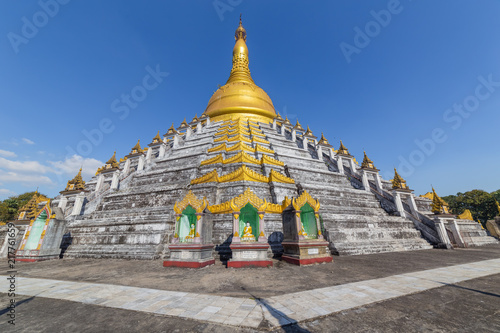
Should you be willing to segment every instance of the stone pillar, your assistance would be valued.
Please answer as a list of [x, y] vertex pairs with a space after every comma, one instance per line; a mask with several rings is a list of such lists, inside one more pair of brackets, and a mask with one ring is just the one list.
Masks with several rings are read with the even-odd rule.
[[435, 220], [435, 224], [437, 227], [437, 231], [440, 238], [441, 242], [445, 244], [447, 248], [452, 248], [452, 245], [447, 233], [444, 223], [439, 217], [435, 217], [434, 222]]
[[127, 176], [130, 171], [130, 159], [127, 159], [125, 162], [124, 169], [123, 167], [123, 172], [124, 176]]
[[95, 192], [98, 192], [102, 186], [104, 181], [104, 176], [101, 174], [99, 174], [98, 178], [96, 183]]
[[293, 128], [291, 133], [292, 135], [292, 141], [295, 142], [296, 142], [296, 129]]
[[82, 192], [76, 196], [75, 201], [72, 212], [71, 213], [72, 216], [76, 215], [80, 215], [85, 197], [84, 193]]
[[67, 197], [63, 196], [59, 201], [58, 206], [64, 213], [67, 203], [67, 199], [68, 201]]
[[173, 147], [174, 149], [179, 147], [179, 135], [177, 134], [176, 133], [173, 139]]
[[285, 126], [282, 124], [280, 128], [280, 133], [281, 135], [285, 135]]
[[343, 163], [343, 158], [341, 156], [337, 156], [337, 164], [339, 171], [340, 174], [344, 175], [345, 173]]
[[152, 147], [149, 147], [148, 151], [147, 149], [146, 160], [148, 163], [151, 160], [152, 156], [152, 152], [153, 148]]
[[142, 171], [144, 168], [144, 161], [145, 159], [143, 155], [142, 154], [139, 158], [137, 169], [137, 171]]
[[[202, 213], [198, 214], [197, 212], [196, 217], [197, 215], [196, 232], [195, 236], [193, 240], [194, 243], [201, 243], [202, 226], [203, 222], [203, 215]], [[196, 236], [199, 235], [201, 236]]]
[[323, 159], [322, 157], [323, 155], [322, 147], [320, 145], [316, 145], [316, 149], [318, 156], [318, 158], [321, 162]]
[[454, 220], [453, 218], [452, 223], [448, 224], [450, 225], [450, 228], [459, 247], [466, 247], [466, 245], [460, 233], [459, 227], [455, 219]]
[[394, 190], [393, 193], [394, 200], [398, 211], [400, 214], [400, 216], [406, 218], [406, 214], [403, 207], [401, 199], [400, 193]]
[[165, 154], [166, 150], [166, 145], [165, 143], [161, 145], [159, 150], [159, 154], [158, 158], [163, 158]]
[[272, 128], [272, 129], [276, 130], [277, 126], [276, 121], [276, 119], [273, 119]]
[[383, 193], [383, 188], [380, 175], [379, 175], [378, 171], [377, 171], [374, 176], [377, 189], [382, 195]]
[[119, 184], [119, 176], [120, 172], [119, 171], [115, 171], [113, 174], [112, 180], [111, 183], [111, 189], [117, 189]]
[[233, 213], [233, 235], [232, 242], [240, 242], [240, 236], [242, 235], [239, 235], [239, 213]]
[[409, 194], [408, 199], [408, 203], [412, 212], [415, 217], [418, 217], [418, 208], [416, 204], [415, 200], [413, 196], [413, 194]]
[[201, 122], [198, 122], [196, 126], [196, 131], [198, 134], [202, 132], [203, 129], [202, 124]]
[[303, 149], [307, 151], [308, 149], [308, 140], [307, 138], [303, 136]]
[[192, 131], [191, 127], [188, 127], [186, 130], [186, 139], [192, 136], [193, 135], [193, 131]]
[[355, 175], [357, 174], [356, 163], [355, 165], [354, 160], [351, 156], [349, 159], [349, 162], [352, 174]]
[[207, 118], [206, 122], [206, 126], [209, 126], [210, 124], [210, 118]]
[[366, 170], [362, 170], [361, 172], [362, 176], [362, 181], [365, 191], [370, 192], [371, 192], [371, 189], [369, 183], [368, 176], [368, 172], [367, 174]]

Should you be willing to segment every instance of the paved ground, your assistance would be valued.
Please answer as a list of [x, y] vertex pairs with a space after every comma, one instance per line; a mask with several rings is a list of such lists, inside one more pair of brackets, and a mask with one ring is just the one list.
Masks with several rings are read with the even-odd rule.
[[[306, 287], [296, 288], [293, 283], [287, 285], [286, 293], [269, 293], [265, 296], [256, 296], [249, 290], [240, 289], [238, 298], [211, 295], [204, 290], [197, 290], [200, 297], [186, 292], [174, 293], [157, 287], [144, 289], [139, 280], [130, 284], [138, 287], [126, 287], [119, 279], [111, 285], [90, 283], [88, 274], [75, 279], [73, 263], [78, 261], [53, 261], [53, 271], [49, 262], [17, 265], [20, 275], [41, 276], [52, 279], [17, 278], [18, 290], [28, 296], [17, 297], [16, 328], [20, 332], [103, 331], [194, 332], [198, 331], [229, 332], [252, 332], [256, 330], [268, 330], [279, 324], [293, 323], [278, 330], [297, 332], [350, 331], [410, 332], [415, 331], [500, 331], [500, 246], [491, 246], [486, 248], [449, 251], [437, 250], [336, 258], [334, 265], [321, 265], [299, 269], [305, 279], [312, 281]], [[281, 268], [250, 270], [266, 276], [287, 274], [299, 267], [285, 265]], [[314, 278], [317, 272], [325, 274], [325, 267], [330, 271], [330, 284], [316, 291]], [[102, 260], [100, 264], [116, 266], [123, 262], [121, 273], [132, 274], [127, 264], [136, 262]], [[66, 262], [72, 282], [59, 281], [60, 265]], [[6, 310], [0, 311], [0, 331], [10, 331]], [[199, 270], [182, 270], [183, 275], [211, 276], [211, 269]], [[359, 263], [381, 263], [379, 269], [369, 264], [363, 269]], [[1, 297], [2, 305], [6, 305], [9, 299], [4, 293]], [[237, 279], [245, 272], [236, 270], [225, 270], [234, 272]], [[380, 275], [358, 280], [374, 272]], [[3, 276], [0, 282], [1, 289], [6, 289]], [[91, 274], [93, 265], [89, 265], [86, 273]], [[186, 320], [181, 317], [193, 317], [200, 320]], [[226, 325], [245, 325], [250, 327], [244, 328]], [[350, 259], [355, 264], [349, 265], [344, 259]], [[274, 285], [276, 281], [271, 279], [266, 283]]]

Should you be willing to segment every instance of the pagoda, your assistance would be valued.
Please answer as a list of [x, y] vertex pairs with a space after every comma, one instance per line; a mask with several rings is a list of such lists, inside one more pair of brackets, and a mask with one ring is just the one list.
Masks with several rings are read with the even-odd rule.
[[[304, 265], [331, 261], [332, 254], [351, 255], [384, 252], [429, 249], [442, 243], [441, 235], [432, 221], [429, 200], [415, 196], [395, 170], [393, 182], [383, 179], [365, 152], [361, 167], [341, 140], [337, 151], [322, 133], [319, 141], [308, 126], [304, 129], [297, 119], [295, 126], [277, 113], [268, 94], [256, 84], [250, 73], [246, 31], [240, 19], [232, 54], [232, 67], [227, 82], [213, 93], [200, 117], [194, 112], [177, 127], [172, 124], [161, 138], [159, 131], [145, 150], [138, 141], [129, 154], [118, 160], [115, 153], [85, 186], [85, 191], [80, 192], [84, 204], [63, 209], [71, 241], [64, 254], [68, 257], [163, 259], [164, 266], [201, 267], [221, 262], [229, 267], [268, 267], [281, 258], [293, 264]], [[63, 191], [53, 204], [63, 203], [67, 194]], [[79, 187], [81, 183], [76, 176], [70, 183]]]

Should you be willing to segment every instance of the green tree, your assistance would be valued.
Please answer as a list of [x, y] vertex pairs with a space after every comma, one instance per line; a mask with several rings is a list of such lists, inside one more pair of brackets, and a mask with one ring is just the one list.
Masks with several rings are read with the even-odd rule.
[[482, 190], [473, 190], [463, 193], [457, 193], [456, 200], [453, 204], [449, 203], [450, 204], [450, 208], [453, 214], [461, 214], [468, 208], [471, 212], [474, 220], [479, 221], [485, 226], [486, 221], [493, 218], [498, 215], [498, 211], [495, 200], [494, 196], [491, 194]]
[[500, 189], [496, 191], [490, 193], [499, 203], [500, 201]]
[[12, 196], [0, 203], [0, 222], [4, 223], [16, 219], [20, 208], [22, 208], [33, 196], [37, 192], [27, 192], [17, 196]]

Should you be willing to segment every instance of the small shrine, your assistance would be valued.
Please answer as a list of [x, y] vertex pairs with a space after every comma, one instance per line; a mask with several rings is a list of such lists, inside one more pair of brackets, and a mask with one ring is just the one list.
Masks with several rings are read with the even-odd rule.
[[282, 243], [284, 250], [282, 259], [290, 263], [298, 265], [307, 265], [325, 262], [330, 262], [333, 260], [328, 247], [329, 243], [324, 239], [320, 222], [319, 211], [320, 205], [319, 201], [312, 198], [305, 190], [298, 198], [294, 198], [290, 201], [289, 199], [285, 199], [287, 207], [282, 212], [284, 241]]
[[174, 209], [176, 215], [175, 232], [171, 242], [168, 247], [170, 251], [170, 258], [164, 260], [163, 267], [176, 267], [199, 268], [214, 264], [215, 260], [212, 253], [214, 245], [212, 243], [212, 224], [205, 221], [207, 215], [205, 211], [208, 205], [206, 198], [200, 199], [195, 196], [190, 190], [187, 195], [179, 202], [175, 202]]
[[48, 199], [42, 209], [37, 211], [33, 216], [16, 253], [16, 261], [26, 261], [31, 262], [59, 258], [61, 251], [60, 245], [64, 234], [66, 230], [66, 223], [61, 209], [56, 207], [54, 212], [51, 207], [51, 201]]

